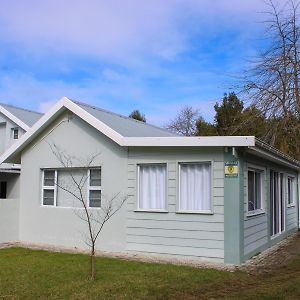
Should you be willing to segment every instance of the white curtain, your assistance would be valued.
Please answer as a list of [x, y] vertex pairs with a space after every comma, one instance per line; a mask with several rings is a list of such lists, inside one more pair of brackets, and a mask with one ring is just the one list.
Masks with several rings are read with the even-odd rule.
[[153, 164], [151, 165], [140, 165], [139, 168], [139, 208], [147, 210], [156, 209], [166, 209], [166, 165], [160, 164]]
[[211, 163], [199, 163], [197, 164], [180, 164], [180, 199], [179, 208], [180, 210], [195, 211], [207, 211], [211, 210]]

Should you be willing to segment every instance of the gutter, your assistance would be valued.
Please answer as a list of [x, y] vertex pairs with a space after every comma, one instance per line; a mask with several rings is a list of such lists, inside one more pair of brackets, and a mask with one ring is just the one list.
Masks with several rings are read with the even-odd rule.
[[261, 140], [257, 138], [255, 138], [255, 146], [253, 147], [248, 147], [248, 149], [250, 149], [256, 152], [258, 152], [275, 160], [279, 162], [299, 170], [300, 168], [300, 161], [296, 159], [295, 159], [288, 155], [280, 151], [274, 147]]

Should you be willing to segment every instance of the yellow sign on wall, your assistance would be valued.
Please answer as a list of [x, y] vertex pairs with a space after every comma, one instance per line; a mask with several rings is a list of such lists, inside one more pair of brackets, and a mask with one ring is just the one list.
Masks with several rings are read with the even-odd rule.
[[238, 167], [238, 162], [225, 162], [225, 177], [238, 177], [239, 168]]

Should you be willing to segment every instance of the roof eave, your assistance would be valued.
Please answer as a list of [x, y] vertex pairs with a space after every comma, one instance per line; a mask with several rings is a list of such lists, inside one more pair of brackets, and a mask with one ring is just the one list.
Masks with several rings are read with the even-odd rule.
[[255, 136], [207, 136], [187, 137], [180, 137], [125, 137], [123, 140], [123, 146], [134, 147], [190, 147], [246, 147], [255, 146]]
[[267, 158], [280, 164], [283, 165], [287, 166], [296, 170], [300, 170], [300, 161], [299, 161], [284, 153], [280, 151], [274, 147], [268, 144], [257, 138], [255, 138], [255, 146], [253, 147], [248, 147], [250, 150], [257, 154], [261, 156], [267, 157]]
[[6, 109], [1, 105], [0, 106], [0, 112], [3, 114], [17, 125], [23, 129], [23, 130], [27, 131], [31, 128], [30, 127], [14, 115]]

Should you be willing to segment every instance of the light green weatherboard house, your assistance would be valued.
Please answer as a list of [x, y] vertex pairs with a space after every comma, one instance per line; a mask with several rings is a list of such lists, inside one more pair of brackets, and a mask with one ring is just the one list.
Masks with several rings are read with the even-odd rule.
[[48, 144], [54, 143], [67, 153], [79, 157], [86, 157], [95, 153], [102, 153], [88, 170], [79, 165], [75, 172], [91, 172], [85, 187], [87, 205], [96, 210], [112, 195], [118, 192], [128, 196], [127, 202], [105, 227], [98, 244], [98, 249], [114, 252], [130, 252], [208, 260], [235, 264], [239, 264], [256, 254], [270, 247], [298, 230], [298, 182], [299, 162], [251, 136], [213, 137], [187, 137], [177, 136], [162, 129], [81, 103], [62, 98], [1, 156], [1, 163], [21, 164], [18, 198], [0, 200], [0, 220], [5, 218], [6, 222], [0, 224], [0, 242], [22, 242], [81, 248], [86, 247], [82, 235], [86, 229], [85, 225], [75, 212], [80, 208], [75, 200], [56, 186], [55, 181], [67, 180], [67, 173], [58, 162]]

